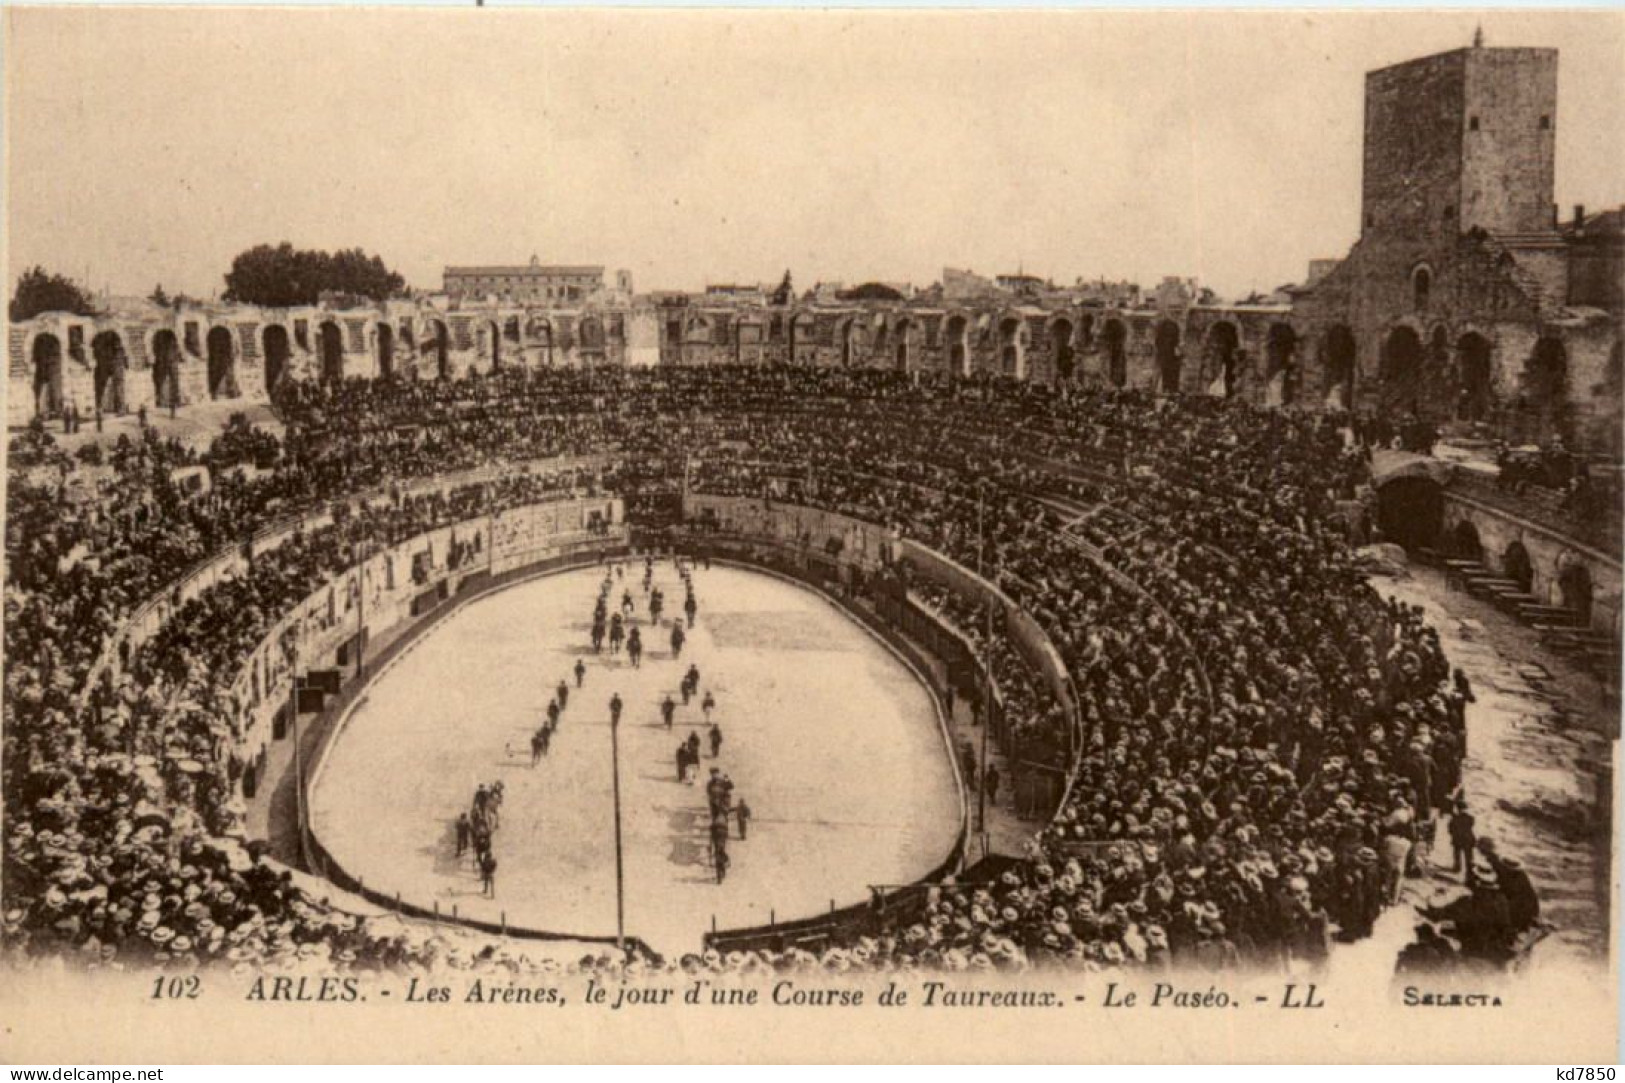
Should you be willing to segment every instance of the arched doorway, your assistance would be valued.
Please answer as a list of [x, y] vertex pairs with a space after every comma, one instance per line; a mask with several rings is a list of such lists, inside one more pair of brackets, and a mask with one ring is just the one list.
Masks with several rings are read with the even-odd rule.
[[1561, 340], [1552, 336], [1543, 336], [1538, 339], [1525, 367], [1523, 378], [1523, 391], [1538, 430], [1534, 435], [1543, 441], [1554, 435], [1567, 438], [1569, 434], [1568, 379], [1566, 348]]
[[322, 380], [326, 382], [342, 382], [344, 375], [344, 354], [341, 330], [333, 321], [326, 321], [319, 326], [318, 339]]
[[121, 337], [114, 331], [105, 331], [96, 335], [92, 341], [92, 350], [94, 361], [94, 393], [97, 406], [104, 414], [122, 414], [126, 408], [125, 378], [127, 367], [127, 357]]
[[1298, 338], [1296, 331], [1289, 324], [1277, 323], [1270, 326], [1266, 346], [1266, 379], [1265, 404], [1275, 406], [1291, 406], [1297, 398], [1298, 380], [1298, 367], [1296, 361]]
[[492, 373], [498, 372], [503, 364], [501, 334], [500, 329], [494, 321], [485, 321], [484, 328], [488, 340], [491, 369]]
[[392, 379], [394, 375], [394, 337], [393, 328], [388, 323], [378, 322], [376, 329], [376, 344], [379, 376], [384, 380]]
[[585, 363], [602, 363], [605, 359], [605, 332], [601, 320], [593, 316], [587, 316], [580, 321], [578, 332], [580, 356]]
[[893, 329], [895, 368], [900, 373], [907, 373], [911, 370], [914, 324], [906, 318], [899, 321]]
[[1483, 558], [1483, 548], [1479, 533], [1472, 522], [1464, 520], [1456, 525], [1450, 536], [1450, 549], [1455, 558], [1482, 563]]
[[1482, 335], [1468, 332], [1458, 340], [1456, 347], [1459, 369], [1457, 403], [1457, 417], [1462, 420], [1481, 421], [1487, 416], [1491, 407], [1492, 349], [1490, 342]]
[[1064, 383], [1071, 381], [1076, 367], [1076, 354], [1073, 342], [1074, 328], [1072, 323], [1065, 319], [1058, 319], [1050, 326], [1050, 337], [1052, 345], [1054, 371], [1057, 381]]
[[949, 318], [946, 325], [945, 336], [948, 348], [948, 359], [950, 372], [957, 376], [966, 377], [970, 376], [970, 354], [968, 340], [969, 320], [964, 315], [954, 315]]
[[814, 318], [802, 312], [791, 317], [788, 327], [788, 354], [791, 364], [801, 364], [808, 359], [802, 357], [803, 347], [813, 342]]
[[286, 375], [291, 354], [291, 346], [288, 331], [280, 324], [271, 324], [266, 327], [263, 337], [264, 371], [264, 383], [267, 395], [272, 397]]
[[154, 336], [152, 344], [154, 395], [156, 405], [161, 408], [175, 408], [181, 404], [180, 376], [181, 353], [178, 340], [173, 330], [161, 329]]
[[434, 361], [436, 377], [443, 380], [452, 378], [449, 352], [449, 334], [446, 324], [438, 319], [430, 319], [427, 324], [429, 349]]
[[33, 386], [37, 415], [43, 417], [55, 417], [64, 409], [63, 390], [62, 351], [60, 340], [53, 334], [43, 333], [35, 337], [32, 348]]
[[1379, 374], [1381, 389], [1381, 405], [1385, 412], [1415, 415], [1419, 412], [1422, 387], [1422, 344], [1416, 332], [1406, 325], [1394, 328], [1383, 345], [1379, 365]]
[[207, 370], [209, 393], [212, 399], [236, 397], [237, 392], [235, 373], [235, 351], [231, 333], [228, 328], [217, 326], [210, 329], [206, 338]]
[[1323, 346], [1323, 362], [1325, 378], [1325, 405], [1330, 408], [1346, 410], [1352, 409], [1354, 402], [1354, 389], [1357, 353], [1356, 341], [1352, 332], [1346, 325], [1338, 324], [1333, 326], [1327, 331]]
[[738, 364], [754, 363], [760, 360], [762, 350], [763, 332], [761, 324], [749, 319], [735, 324], [735, 348], [734, 361]]
[[1503, 575], [1508, 579], [1515, 581], [1523, 592], [1529, 593], [1533, 585], [1534, 574], [1532, 561], [1528, 552], [1521, 542], [1513, 541], [1506, 549], [1503, 558]]
[[1021, 321], [1013, 316], [1001, 320], [998, 328], [999, 342], [1000, 374], [1020, 380], [1025, 378], [1025, 360]]
[[1110, 319], [1105, 322], [1102, 331], [1102, 340], [1107, 362], [1107, 377], [1111, 386], [1119, 388], [1126, 386], [1127, 380], [1126, 353], [1126, 328], [1120, 320]]
[[854, 363], [855, 343], [855, 319], [848, 319], [840, 325], [838, 330], [840, 363], [842, 367], [850, 367]]
[[1378, 494], [1377, 520], [1384, 539], [1412, 550], [1435, 545], [1442, 530], [1444, 506], [1443, 491], [1431, 478], [1410, 476], [1393, 479], [1380, 487]]
[[533, 317], [527, 324], [527, 337], [532, 345], [537, 349], [542, 366], [552, 366], [553, 333], [550, 321], [542, 317]]
[[1156, 327], [1154, 345], [1160, 391], [1164, 394], [1177, 394], [1181, 391], [1182, 363], [1179, 326], [1171, 320], [1162, 320]]
[[1239, 335], [1237, 327], [1228, 321], [1220, 321], [1209, 330], [1207, 338], [1210, 369], [1209, 393], [1228, 398], [1233, 396], [1237, 389], [1237, 378]]
[[1568, 560], [1560, 570], [1558, 583], [1563, 607], [1573, 612], [1577, 624], [1588, 627], [1591, 623], [1593, 596], [1593, 587], [1588, 567], [1577, 560]]

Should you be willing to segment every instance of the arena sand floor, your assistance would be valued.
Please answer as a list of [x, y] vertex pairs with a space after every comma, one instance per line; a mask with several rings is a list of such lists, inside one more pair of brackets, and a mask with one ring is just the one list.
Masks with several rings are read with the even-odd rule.
[[[433, 629], [376, 678], [336, 739], [309, 798], [314, 831], [337, 862], [371, 889], [447, 913], [578, 936], [616, 931], [609, 696], [618, 691], [625, 705], [620, 731], [626, 930], [662, 952], [694, 951], [714, 919], [721, 929], [789, 920], [868, 900], [870, 884], [903, 884], [926, 874], [948, 854], [959, 827], [960, 801], [932, 699], [906, 664], [825, 598], [775, 577], [722, 565], [694, 570], [699, 617], [678, 661], [671, 654], [668, 625], [685, 597], [677, 570], [657, 563], [654, 583], [666, 593], [666, 617], [658, 632], [649, 627], [641, 564], [627, 564], [611, 603], [630, 587], [646, 644], [642, 666], [591, 649], [588, 630], [603, 571], [591, 568], [533, 580], [470, 604]], [[675, 747], [694, 729], [706, 736], [700, 702], [712, 691], [724, 740], [718, 759], [703, 744], [701, 776], [720, 765], [754, 812], [747, 841], [731, 830], [729, 875], [719, 887], [709, 863], [709, 819], [704, 787], [676, 782]], [[470, 857], [456, 858], [454, 825], [479, 783], [504, 782], [495, 898], [485, 898]], [[569, 676], [578, 657], [587, 663], [584, 687], [572, 691], [548, 756], [532, 769], [529, 740], [559, 679]], [[684, 708], [678, 684], [691, 661], [701, 669], [701, 694]], [[671, 731], [662, 724], [659, 703], [669, 691], [679, 705]]]

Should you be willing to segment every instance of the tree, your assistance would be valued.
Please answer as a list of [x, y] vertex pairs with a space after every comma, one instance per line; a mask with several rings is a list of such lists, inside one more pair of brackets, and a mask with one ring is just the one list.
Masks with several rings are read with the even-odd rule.
[[149, 296], [149, 301], [156, 306], [166, 308], [171, 305], [171, 300], [160, 283], [156, 285], [153, 291]]
[[297, 250], [287, 241], [275, 247], [262, 244], [237, 255], [226, 275], [224, 301], [282, 307], [318, 304], [324, 293], [379, 301], [406, 293], [403, 277], [387, 268], [379, 256], [369, 256], [359, 248], [329, 253], [317, 250]]
[[48, 273], [41, 266], [35, 266], [20, 277], [9, 306], [9, 318], [15, 322], [30, 319], [45, 312], [64, 312], [88, 316], [97, 315], [97, 310], [88, 293], [72, 280], [63, 276]]
[[851, 289], [837, 292], [837, 299], [842, 300], [875, 301], [904, 301], [903, 295], [894, 288], [881, 283], [869, 282]]
[[780, 283], [773, 295], [771, 303], [777, 306], [789, 305], [794, 299], [791, 271], [787, 268]]

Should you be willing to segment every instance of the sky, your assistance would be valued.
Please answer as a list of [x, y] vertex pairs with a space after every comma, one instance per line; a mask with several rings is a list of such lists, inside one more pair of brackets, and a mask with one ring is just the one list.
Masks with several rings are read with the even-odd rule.
[[1625, 12], [1590, 13], [683, 11], [17, 9], [5, 8], [6, 261], [10, 279], [36, 263], [116, 294], [218, 294], [233, 255], [259, 242], [374, 251], [417, 288], [437, 289], [444, 264], [554, 262], [630, 269], [638, 289], [699, 289], [708, 282], [775, 281], [790, 268], [799, 289], [821, 281], [937, 281], [944, 266], [1072, 280], [1195, 277], [1227, 298], [1303, 279], [1310, 258], [1342, 256], [1358, 233], [1364, 72], [1467, 43], [1481, 24], [1488, 44], [1560, 49], [1556, 200], [1563, 209], [1625, 204]]

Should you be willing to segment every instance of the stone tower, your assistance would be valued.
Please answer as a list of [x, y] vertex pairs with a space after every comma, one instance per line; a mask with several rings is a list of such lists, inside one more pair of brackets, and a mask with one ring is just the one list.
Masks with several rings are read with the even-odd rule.
[[1480, 228], [1491, 234], [1513, 237], [1551, 234], [1555, 228], [1553, 199], [1557, 50], [1542, 48], [1487, 48], [1478, 45], [1410, 61], [1368, 73], [1366, 81], [1361, 235], [1370, 238], [1442, 239]]

